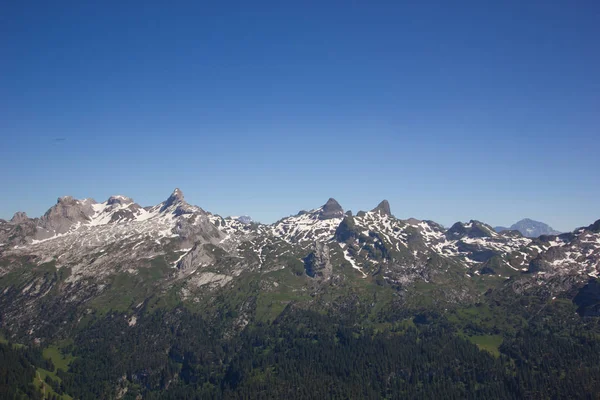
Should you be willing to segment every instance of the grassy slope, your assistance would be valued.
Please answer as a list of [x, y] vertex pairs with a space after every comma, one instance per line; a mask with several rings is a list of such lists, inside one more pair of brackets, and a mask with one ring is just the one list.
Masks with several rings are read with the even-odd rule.
[[[51, 345], [43, 350], [43, 354], [44, 358], [51, 360], [55, 367], [55, 371], [49, 371], [42, 368], [36, 368], [37, 375], [34, 381], [35, 386], [41, 389], [42, 393], [46, 393], [47, 397], [49, 395], [56, 394], [52, 388], [44, 381], [48, 375], [51, 379], [60, 383], [61, 379], [56, 373], [58, 369], [65, 371], [69, 369], [69, 364], [73, 361], [74, 357], [69, 354], [63, 354], [56, 345]], [[63, 394], [60, 398], [64, 400], [70, 400], [73, 398], [67, 394]]]

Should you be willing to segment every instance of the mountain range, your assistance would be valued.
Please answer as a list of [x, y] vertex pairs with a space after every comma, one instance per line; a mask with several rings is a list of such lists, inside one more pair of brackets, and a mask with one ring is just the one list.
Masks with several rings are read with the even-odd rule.
[[[336, 318], [358, 318], [355, 324], [386, 329], [398, 329], [397, 315], [444, 315], [461, 329], [461, 335], [478, 344], [479, 336], [510, 337], [526, 326], [506, 313], [524, 309], [533, 295], [541, 305], [563, 297], [582, 318], [600, 315], [600, 293], [595, 289], [600, 267], [600, 220], [568, 233], [558, 234], [529, 220], [500, 231], [480, 221], [457, 222], [448, 229], [433, 221], [395, 218], [386, 199], [369, 211], [348, 212], [332, 197], [321, 206], [286, 217], [272, 224], [260, 224], [247, 217], [222, 217], [187, 203], [181, 190], [177, 189], [163, 202], [145, 208], [126, 196], [115, 195], [103, 202], [62, 196], [43, 216], [33, 219], [18, 211], [10, 221], [0, 220], [0, 325], [7, 339], [44, 347], [75, 342], [81, 347], [66, 347], [61, 351], [77, 354], [85, 346], [78, 340], [111, 318], [124, 321], [123, 333], [158, 312], [177, 326], [185, 312], [194, 312], [228, 341], [253, 327], [277, 322], [296, 310], [315, 311]], [[140, 375], [154, 377], [157, 372], [146, 366], [140, 370], [124, 369], [124, 379], [107, 381], [118, 390], [140, 386], [166, 388], [170, 385], [149, 383]], [[495, 329], [474, 314], [467, 323], [461, 310], [479, 308], [484, 304], [489, 315], [498, 315]], [[166, 354], [177, 350], [166, 344]], [[172, 374], [183, 380], [181, 371]]]

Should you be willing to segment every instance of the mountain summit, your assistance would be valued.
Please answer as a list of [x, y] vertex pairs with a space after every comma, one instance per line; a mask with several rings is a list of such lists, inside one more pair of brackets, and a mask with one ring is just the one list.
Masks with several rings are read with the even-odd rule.
[[163, 206], [165, 209], [176, 203], [181, 203], [185, 201], [183, 193], [179, 188], [175, 188], [171, 195], [169, 197], [166, 201]]
[[375, 212], [377, 212], [384, 215], [391, 216], [391, 211], [389, 202], [387, 200], [383, 200], [372, 210], [370, 211]]
[[324, 220], [343, 217], [344, 212], [340, 204], [333, 198], [329, 198], [329, 199], [321, 208], [319, 215], [319, 219]]
[[501, 232], [507, 230], [515, 230], [520, 232], [523, 236], [528, 237], [538, 237], [542, 235], [556, 235], [562, 233], [555, 230], [551, 227], [543, 222], [533, 220], [526, 218], [519, 221], [514, 224], [509, 228], [504, 227], [500, 226], [494, 227], [495, 232]]

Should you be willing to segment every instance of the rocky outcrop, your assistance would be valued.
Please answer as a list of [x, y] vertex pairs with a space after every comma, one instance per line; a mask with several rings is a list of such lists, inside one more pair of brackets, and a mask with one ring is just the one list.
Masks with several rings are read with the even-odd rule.
[[340, 242], [345, 242], [351, 239], [359, 237], [359, 232], [356, 231], [356, 226], [354, 218], [350, 216], [346, 216], [337, 228], [335, 232], [335, 239]]
[[59, 234], [67, 232], [76, 224], [83, 224], [89, 222], [91, 217], [95, 212], [92, 206], [97, 203], [92, 199], [77, 200], [70, 196], [59, 197], [56, 205], [49, 209], [40, 219], [38, 225], [38, 229], [35, 239], [44, 239]]
[[327, 279], [331, 276], [333, 269], [330, 257], [329, 247], [324, 243], [316, 242], [314, 246], [314, 250], [306, 257], [304, 259], [305, 268], [307, 275], [313, 278]]
[[192, 248], [176, 265], [177, 269], [183, 272], [190, 271], [199, 267], [207, 266], [213, 264], [216, 259], [213, 252], [204, 244], [198, 244]]
[[24, 212], [16, 212], [11, 219], [10, 222], [14, 224], [18, 224], [23, 223], [29, 220], [29, 219], [26, 213]]

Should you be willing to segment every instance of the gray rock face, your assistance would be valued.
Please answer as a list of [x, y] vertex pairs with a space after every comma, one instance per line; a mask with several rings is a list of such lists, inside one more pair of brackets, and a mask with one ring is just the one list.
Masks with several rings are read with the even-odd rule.
[[324, 243], [316, 242], [313, 251], [304, 259], [305, 269], [308, 276], [315, 278], [326, 279], [331, 276], [333, 269], [331, 262], [329, 250], [328, 246]]
[[70, 196], [65, 196], [58, 199], [57, 204], [48, 210], [40, 219], [38, 225], [38, 231], [36, 234], [36, 239], [44, 239], [51, 236], [67, 232], [73, 226], [78, 223], [85, 223], [90, 221], [90, 217], [94, 214], [94, 210], [92, 206], [97, 203], [93, 199], [77, 200]]
[[29, 219], [26, 213], [24, 212], [16, 212], [10, 221], [11, 223], [16, 224], [22, 223], [28, 221]]
[[196, 244], [178, 263], [176, 268], [183, 272], [188, 271], [196, 268], [212, 264], [215, 260], [214, 253], [206, 249], [205, 244]]
[[386, 200], [382, 200], [378, 205], [378, 206], [373, 209], [372, 212], [377, 212], [383, 215], [385, 215], [392, 216], [389, 202]]
[[109, 206], [118, 205], [124, 205], [133, 203], [133, 199], [132, 199], [128, 197], [118, 195], [112, 196], [106, 201]]
[[174, 205], [185, 203], [184, 196], [180, 189], [176, 188], [166, 201], [164, 203], [161, 209], [161, 212], [165, 210]]
[[7, 246], [20, 245], [27, 243], [28, 238], [30, 238], [36, 233], [36, 219], [30, 219], [23, 213], [18, 212], [10, 221], [0, 220], [0, 251]]
[[160, 211], [162, 213], [172, 213], [176, 216], [180, 216], [186, 214], [198, 213], [207, 214], [199, 207], [193, 206], [189, 204], [184, 200], [184, 196], [180, 189], [176, 188], [167, 200], [161, 204]]
[[192, 244], [199, 240], [205, 243], [209, 243], [218, 242], [224, 235], [205, 215], [197, 214], [192, 216], [189, 218], [185, 218], [178, 220], [174, 229], [174, 233], [180, 236], [184, 242], [183, 245]]
[[340, 204], [334, 199], [330, 198], [323, 206], [319, 214], [319, 219], [324, 220], [336, 218], [341, 218], [344, 216], [344, 212]]

